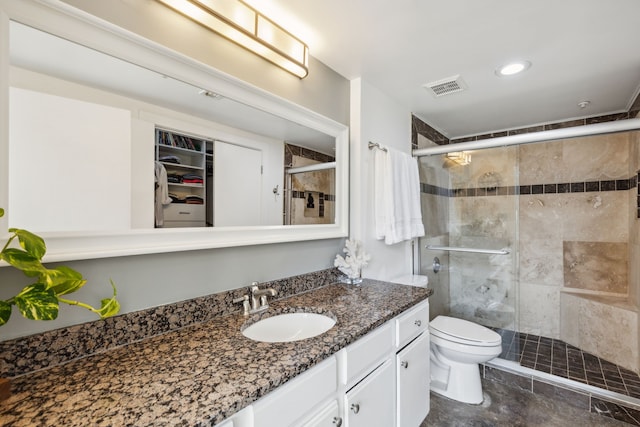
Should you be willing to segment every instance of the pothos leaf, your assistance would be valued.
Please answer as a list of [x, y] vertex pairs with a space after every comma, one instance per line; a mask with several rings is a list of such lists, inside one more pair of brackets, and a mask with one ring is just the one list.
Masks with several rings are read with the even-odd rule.
[[99, 310], [99, 314], [101, 318], [105, 318], [113, 316], [117, 314], [120, 310], [120, 304], [116, 298], [117, 296], [117, 290], [112, 280], [111, 279], [111, 283], [113, 290], [113, 294], [112, 298], [108, 299], [101, 299], [101, 309]]
[[2, 259], [12, 266], [24, 272], [28, 276], [33, 277], [38, 275], [45, 270], [38, 258], [21, 249], [15, 248], [6, 248], [0, 254], [0, 258]]
[[113, 316], [117, 314], [120, 310], [120, 304], [115, 296], [109, 299], [101, 299], [101, 309], [99, 310], [99, 314], [101, 318], [105, 318]]
[[26, 287], [18, 294], [14, 297], [14, 301], [20, 312], [25, 318], [33, 320], [53, 320], [58, 316], [59, 303], [54, 291], [46, 288], [45, 284], [37, 283]]
[[0, 326], [6, 324], [10, 317], [12, 309], [11, 304], [5, 301], [0, 301]]
[[43, 239], [39, 236], [26, 230], [12, 228], [8, 231], [15, 234], [18, 238], [21, 247], [27, 251], [31, 255], [35, 257], [39, 260], [41, 260], [46, 252], [46, 245]]
[[53, 269], [47, 269], [40, 275], [40, 282], [45, 284], [49, 289], [53, 289], [57, 295], [63, 295], [74, 292], [80, 289], [86, 282], [80, 273], [73, 269], [65, 266], [59, 266]]

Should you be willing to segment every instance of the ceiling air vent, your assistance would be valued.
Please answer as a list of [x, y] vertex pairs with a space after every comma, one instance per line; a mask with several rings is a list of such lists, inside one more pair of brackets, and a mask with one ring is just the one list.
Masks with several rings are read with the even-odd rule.
[[436, 97], [439, 97], [462, 91], [466, 89], [466, 86], [459, 74], [454, 76], [450, 77], [433, 82], [423, 85], [429, 92]]

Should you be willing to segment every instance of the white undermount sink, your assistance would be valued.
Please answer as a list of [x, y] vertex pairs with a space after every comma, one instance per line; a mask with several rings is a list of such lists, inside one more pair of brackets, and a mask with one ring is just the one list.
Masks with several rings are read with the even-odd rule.
[[322, 314], [303, 312], [297, 313], [289, 313], [272, 316], [261, 320], [249, 326], [241, 332], [246, 337], [256, 341], [267, 342], [289, 342], [301, 340], [319, 335], [329, 330], [335, 325], [336, 321], [330, 317]]

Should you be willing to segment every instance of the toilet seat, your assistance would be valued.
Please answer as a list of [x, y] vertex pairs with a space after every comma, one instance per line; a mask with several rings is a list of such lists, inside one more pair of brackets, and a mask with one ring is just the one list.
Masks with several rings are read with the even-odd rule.
[[489, 347], [496, 346], [501, 344], [501, 336], [497, 333], [483, 326], [461, 319], [444, 316], [438, 316], [429, 323], [430, 333], [445, 340], [472, 346], [485, 347]]

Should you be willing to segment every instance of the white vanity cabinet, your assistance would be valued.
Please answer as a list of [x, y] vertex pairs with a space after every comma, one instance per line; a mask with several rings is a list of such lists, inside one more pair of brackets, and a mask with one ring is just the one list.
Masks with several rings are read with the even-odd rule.
[[223, 424], [215, 427], [418, 427], [429, 411], [429, 364], [428, 301], [425, 300], [406, 312], [377, 328], [324, 361], [271, 392], [243, 410], [251, 412], [252, 424]]

